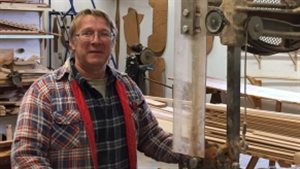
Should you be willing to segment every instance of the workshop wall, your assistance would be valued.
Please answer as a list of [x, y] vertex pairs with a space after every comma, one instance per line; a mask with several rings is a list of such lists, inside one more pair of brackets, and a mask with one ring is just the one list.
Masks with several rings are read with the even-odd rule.
[[[266, 87], [281, 89], [300, 93], [300, 61], [297, 56], [294, 64], [286, 52], [285, 54], [277, 54], [273, 56], [262, 56], [260, 62], [252, 54], [248, 54], [247, 65], [247, 75], [255, 77], [258, 77], [258, 80], [262, 80], [262, 85]], [[124, 21], [123, 17], [128, 13], [128, 9], [131, 8], [135, 9], [138, 13], [143, 15], [143, 19], [140, 25], [140, 43], [147, 47], [147, 41], [152, 32], [152, 14], [153, 10], [149, 4], [149, 0], [120, 0], [120, 41], [119, 64], [119, 68], [121, 71], [125, 71], [125, 65], [127, 54], [126, 49], [127, 51], [124, 30]], [[168, 9], [167, 38], [166, 47], [161, 57], [165, 59], [165, 82], [168, 86], [172, 86], [173, 81], [169, 79], [174, 77], [174, 72], [173, 68], [179, 65], [174, 65], [174, 41], [174, 23], [175, 19], [181, 19], [179, 18], [174, 18], [175, 14], [174, 7], [174, 0], [168, 0]], [[213, 43], [212, 51], [208, 54], [207, 63], [207, 74], [208, 76], [226, 79], [227, 55], [227, 47], [221, 44], [219, 37], [215, 37]], [[116, 12], [116, 0], [95, 0], [96, 7], [105, 11], [114, 19]], [[59, 0], [52, 0], [52, 8], [58, 11], [67, 11], [70, 7], [69, 1]], [[92, 8], [91, 1], [74, 1], [75, 9], [78, 11], [85, 8]], [[244, 54], [242, 54], [241, 67], [241, 77], [244, 78]], [[171, 97], [172, 93], [171, 89], [165, 89], [165, 97]]]

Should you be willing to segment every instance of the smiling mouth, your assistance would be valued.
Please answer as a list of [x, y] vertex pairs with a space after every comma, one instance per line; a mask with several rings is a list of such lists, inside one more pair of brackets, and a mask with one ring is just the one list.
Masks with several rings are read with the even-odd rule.
[[102, 51], [89, 51], [89, 53], [102, 53]]

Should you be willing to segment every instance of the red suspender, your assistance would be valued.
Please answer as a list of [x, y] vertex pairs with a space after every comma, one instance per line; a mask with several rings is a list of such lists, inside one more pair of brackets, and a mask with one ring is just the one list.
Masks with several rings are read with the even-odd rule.
[[89, 144], [92, 154], [92, 158], [94, 166], [94, 169], [98, 169], [98, 164], [96, 148], [96, 144], [94, 134], [93, 124], [90, 115], [89, 110], [87, 106], [83, 95], [82, 94], [81, 90], [75, 80], [72, 80], [71, 83], [71, 87], [76, 101], [78, 105], [79, 110], [81, 114], [82, 120], [83, 118], [84, 125], [87, 131], [88, 140]]
[[136, 146], [136, 142], [135, 129], [132, 116], [131, 115], [131, 110], [129, 106], [129, 103], [128, 98], [125, 91], [126, 91], [125, 88], [124, 84], [118, 80], [117, 80], [115, 84], [120, 100], [123, 109], [124, 115], [125, 124], [126, 132], [126, 137], [128, 148], [129, 165], [129, 169], [136, 169], [137, 167], [137, 163]]
[[[115, 84], [116, 89], [119, 96], [122, 108], [123, 108], [125, 125], [126, 131], [126, 138], [128, 149], [129, 165], [129, 169], [136, 169], [137, 167], [136, 143], [135, 133], [135, 129], [133, 121], [131, 114], [131, 110], [129, 106], [129, 103], [124, 84], [118, 80], [117, 80]], [[96, 145], [93, 126], [88, 107], [87, 106], [85, 100], [79, 87], [76, 81], [72, 79], [71, 83], [71, 87], [75, 97], [76, 101], [78, 104], [79, 110], [83, 119], [85, 128], [86, 128], [88, 137], [89, 145], [92, 153], [92, 157], [94, 165], [94, 169], [98, 169], [98, 162], [97, 158]]]

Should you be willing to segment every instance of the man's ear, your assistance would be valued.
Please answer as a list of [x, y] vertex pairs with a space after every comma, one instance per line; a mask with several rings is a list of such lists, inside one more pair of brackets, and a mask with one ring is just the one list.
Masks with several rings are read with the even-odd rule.
[[112, 38], [112, 43], [111, 47], [114, 48], [116, 43], [116, 40], [115, 36], [113, 40]]
[[70, 40], [69, 45], [69, 49], [71, 50], [75, 50], [75, 46], [73, 40]]

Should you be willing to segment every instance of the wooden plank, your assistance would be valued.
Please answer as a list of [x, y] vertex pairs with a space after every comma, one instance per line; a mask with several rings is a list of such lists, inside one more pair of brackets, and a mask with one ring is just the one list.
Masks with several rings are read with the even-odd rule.
[[8, 140], [10, 141], [0, 141], [0, 147], [1, 149], [4, 148], [10, 147], [12, 143], [12, 140]]
[[[300, 100], [299, 93], [295, 92], [286, 91], [282, 90], [269, 88], [265, 87], [250, 85], [246, 85], [247, 89], [247, 93], [245, 93], [249, 96], [252, 96], [260, 98], [272, 100], [282, 102], [288, 103], [299, 104], [300, 106]], [[227, 89], [226, 81], [220, 79], [208, 77], [206, 83], [207, 87], [210, 88], [219, 90], [224, 91], [228, 90]], [[244, 86], [245, 85], [241, 84], [241, 91], [240, 89], [241, 94], [245, 94], [244, 91]]]
[[283, 78], [283, 76], [279, 76], [274, 74], [270, 75], [251, 75], [251, 77], [258, 79], [262, 80], [261, 79], [276, 80], [292, 81], [300, 81], [300, 78], [298, 77], [288, 77], [284, 76]]
[[38, 28], [34, 26], [26, 24], [16, 23], [18, 22], [13, 22], [8, 20], [0, 19], [0, 26], [2, 27], [0, 27], [3, 31], [4, 30], [7, 28], [7, 30], [12, 30], [10, 29], [15, 30], [13, 29], [21, 30], [36, 31], [38, 31]]
[[284, 161], [280, 160], [276, 161], [279, 163], [280, 167], [288, 168], [291, 167], [291, 164], [288, 164]]
[[5, 2], [1, 2], [0, 5], [0, 9], [5, 10], [23, 10], [28, 11], [26, 10], [31, 11], [43, 11], [47, 9], [49, 9], [49, 5], [45, 3], [13, 3]]
[[0, 0], [0, 2], [5, 2], [18, 3], [25, 3], [27, 1], [25, 0]]
[[153, 106], [163, 108], [161, 107], [165, 107], [168, 105], [166, 103], [154, 100], [150, 99], [145, 98], [147, 99], [146, 100], [148, 104]]
[[246, 168], [247, 169], [254, 169], [257, 163], [259, 158], [257, 157], [253, 157], [255, 156], [251, 157], [251, 158]]
[[13, 49], [0, 49], [0, 66], [4, 65], [8, 65], [8, 64], [12, 63], [12, 62], [14, 58], [14, 53]]

